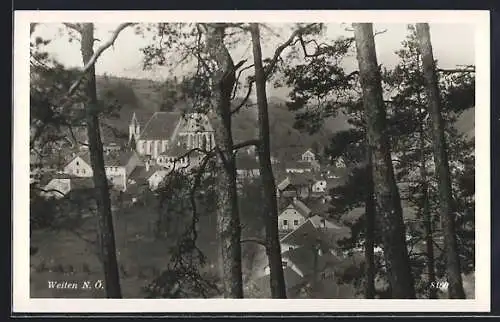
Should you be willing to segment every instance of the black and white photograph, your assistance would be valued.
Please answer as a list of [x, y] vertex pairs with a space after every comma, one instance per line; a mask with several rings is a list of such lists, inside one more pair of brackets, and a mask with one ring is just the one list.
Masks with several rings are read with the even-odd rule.
[[[156, 13], [144, 20], [145, 13], [118, 14], [99, 12], [24, 13], [16, 31], [14, 142], [14, 291], [19, 301], [73, 299], [178, 299], [272, 299], [287, 300], [314, 299], [329, 311], [343, 310], [336, 300], [371, 299], [371, 310], [397, 310], [387, 300], [414, 299], [422, 310], [489, 309], [489, 31], [488, 14], [468, 13], [414, 13], [383, 13], [357, 17], [355, 12], [313, 15], [288, 12], [280, 20], [277, 12], [261, 16], [242, 12], [192, 13], [182, 20], [180, 12]], [[234, 309], [212, 301], [203, 310]], [[362, 310], [363, 302], [351, 302], [349, 311]], [[283, 302], [275, 310], [295, 309]], [[186, 302], [183, 309], [202, 310]], [[451, 300], [453, 309], [438, 306]]]

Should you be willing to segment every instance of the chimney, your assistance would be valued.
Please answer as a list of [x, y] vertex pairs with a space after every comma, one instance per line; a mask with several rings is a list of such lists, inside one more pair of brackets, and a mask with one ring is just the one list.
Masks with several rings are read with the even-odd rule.
[[297, 202], [297, 198], [295, 195], [293, 198], [293, 203], [296, 203]]

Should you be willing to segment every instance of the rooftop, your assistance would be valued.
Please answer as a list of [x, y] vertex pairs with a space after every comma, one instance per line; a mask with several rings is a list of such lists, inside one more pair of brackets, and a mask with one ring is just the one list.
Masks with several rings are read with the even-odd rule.
[[170, 139], [175, 129], [177, 124], [181, 117], [181, 113], [177, 112], [155, 112], [151, 117], [145, 124], [143, 130], [141, 131], [140, 138], [142, 140], [161, 140]]
[[[317, 254], [314, 248], [306, 246], [287, 251], [282, 254], [282, 258], [287, 259], [293, 263], [302, 273], [304, 277], [309, 276], [316, 271], [318, 273], [324, 271], [326, 268], [333, 267], [341, 262], [339, 258], [332, 254], [327, 252], [321, 255]], [[315, 260], [315, 256], [317, 256], [317, 266], [315, 267]]]

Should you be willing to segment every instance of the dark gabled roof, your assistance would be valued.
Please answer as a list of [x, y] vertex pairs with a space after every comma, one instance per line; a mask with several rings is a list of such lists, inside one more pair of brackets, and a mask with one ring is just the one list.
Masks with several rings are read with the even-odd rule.
[[135, 111], [134, 111], [132, 115], [132, 119], [133, 118], [135, 114], [135, 117], [140, 126], [143, 127], [151, 118], [151, 117], [156, 113], [151, 111], [139, 109]]
[[285, 190], [286, 189], [290, 186], [298, 187], [301, 186], [308, 186], [313, 184], [316, 182], [315, 175], [314, 175], [310, 173], [289, 173], [285, 175], [287, 176], [281, 177], [284, 179], [278, 183], [277, 188], [281, 191]]
[[316, 182], [315, 177], [313, 174], [309, 173], [290, 173], [288, 176], [291, 185], [298, 186], [311, 185], [315, 183]]
[[281, 238], [280, 242], [286, 244], [308, 246], [319, 243], [325, 249], [329, 249], [337, 246], [339, 241], [349, 237], [351, 233], [349, 228], [339, 224], [337, 224], [330, 220], [328, 220], [321, 216], [316, 215], [309, 218], [301, 225], [298, 228]]
[[[111, 152], [107, 154], [104, 154], [104, 161], [106, 167], [113, 166], [125, 166], [133, 155], [137, 152], [129, 150], [130, 151], [123, 151]], [[90, 154], [90, 150], [86, 150], [73, 157], [67, 164], [73, 161], [77, 157], [79, 157], [85, 161], [89, 166], [91, 165]]]
[[310, 245], [315, 244], [318, 238], [320, 238], [317, 230], [311, 221], [307, 220], [301, 225], [293, 231], [284, 236], [280, 241], [281, 243], [295, 245]]
[[329, 267], [333, 267], [342, 261], [339, 258], [332, 254], [328, 252], [321, 255], [315, 253], [315, 251], [312, 247], [304, 246], [287, 251], [282, 254], [282, 258], [287, 258], [304, 274], [304, 278], [314, 273], [315, 268], [314, 266], [315, 256], [317, 256], [317, 263], [316, 272], [319, 273], [323, 271]]
[[308, 200], [307, 205], [313, 214], [320, 214], [318, 215], [326, 214], [330, 208], [330, 205], [328, 201], [324, 202], [323, 203], [323, 199], [321, 196], [313, 199]]
[[[296, 272], [291, 268], [287, 267], [283, 269], [283, 271], [284, 277], [287, 290], [291, 289], [299, 285], [304, 282], [304, 279]], [[270, 275], [266, 275], [259, 278], [255, 281], [255, 284], [259, 289], [267, 291], [269, 289], [270, 281]]]
[[301, 201], [297, 199], [293, 199], [291, 203], [280, 211], [280, 214], [287, 209], [292, 208], [298, 211], [304, 218], [309, 218], [307, 217], [311, 214], [311, 210]]
[[116, 167], [121, 166], [125, 166], [129, 161], [132, 156], [136, 154], [136, 151], [132, 151], [128, 150], [130, 151], [118, 152], [110, 152], [109, 154], [105, 154], [104, 156], [105, 160], [105, 166], [109, 167], [110, 166]]
[[307, 206], [306, 204], [305, 204], [301, 201], [297, 199], [295, 200], [294, 200], [292, 204], [293, 204], [294, 208], [302, 214], [300, 215], [302, 215], [307, 218], [311, 213], [311, 211]]
[[74, 157], [70, 159], [67, 163], [68, 164], [74, 160], [74, 159], [78, 157], [80, 158], [90, 166], [91, 166], [90, 153], [90, 151], [89, 150], [85, 150], [79, 153]]
[[258, 162], [255, 157], [249, 156], [251, 155], [240, 154], [238, 153], [236, 157], [236, 168], [240, 170], [248, 170], [259, 169], [259, 165]]
[[129, 176], [130, 179], [137, 181], [144, 181], [148, 179], [157, 171], [162, 170], [166, 170], [166, 168], [156, 165], [151, 165], [148, 171], [147, 171], [145, 166], [138, 166], [133, 170]]
[[328, 189], [336, 188], [340, 186], [345, 185], [346, 181], [347, 181], [346, 177], [342, 177], [338, 178], [330, 178], [326, 179], [327, 186], [327, 190]]
[[178, 112], [155, 112], [146, 124], [141, 132], [140, 137], [141, 140], [170, 140], [173, 133], [182, 115]]

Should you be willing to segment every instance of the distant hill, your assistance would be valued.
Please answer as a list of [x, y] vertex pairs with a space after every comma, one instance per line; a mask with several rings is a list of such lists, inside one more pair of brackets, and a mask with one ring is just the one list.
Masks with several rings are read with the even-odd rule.
[[469, 139], [473, 139], [475, 136], [475, 108], [469, 108], [461, 113], [461, 114], [458, 118], [455, 124], [455, 128], [462, 133], [464, 133]]
[[[295, 120], [294, 113], [288, 110], [285, 100], [277, 97], [269, 97], [269, 112], [271, 131], [271, 143], [273, 154], [281, 158], [294, 158], [315, 142], [327, 146], [331, 133], [346, 128], [347, 124], [343, 116], [326, 120], [324, 129], [313, 135], [301, 132], [293, 127]], [[121, 107], [119, 118], [109, 119], [105, 121], [121, 132], [127, 132], [129, 122], [134, 111], [139, 110], [159, 111], [161, 103], [161, 83], [156, 81], [143, 79], [133, 79], [110, 76], [97, 76], [98, 95], [102, 100], [107, 98], [119, 101]], [[256, 105], [241, 109], [233, 118], [233, 134], [235, 142], [239, 142], [257, 137], [258, 130]]]

